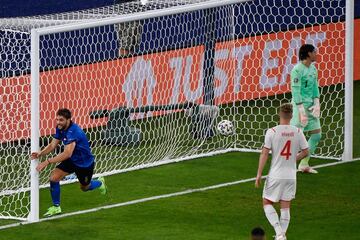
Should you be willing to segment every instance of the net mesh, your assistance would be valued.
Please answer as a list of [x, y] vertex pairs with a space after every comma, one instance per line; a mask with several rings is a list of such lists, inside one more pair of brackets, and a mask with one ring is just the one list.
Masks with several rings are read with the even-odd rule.
[[[87, 132], [96, 161], [96, 175], [102, 175], [125, 171], [232, 150], [256, 151], [261, 148], [266, 129], [278, 123], [276, 111], [279, 104], [291, 101], [289, 74], [296, 61], [299, 47], [306, 42], [316, 46], [319, 55], [316, 65], [319, 71], [322, 115], [321, 119], [323, 138], [316, 153], [317, 157], [340, 158], [343, 150], [344, 80], [344, 58], [345, 44], [344, 1], [305, 1], [297, 3], [290, 1], [251, 1], [220, 7], [110, 25], [102, 25], [92, 28], [44, 35], [40, 37], [40, 147], [48, 145], [55, 130], [55, 115], [59, 108], [66, 107], [72, 110], [73, 120]], [[2, 19], [0, 29], [0, 52], [1, 102], [4, 109], [1, 113], [0, 188], [0, 214], [4, 217], [25, 218], [29, 210], [29, 203], [30, 105], [30, 29], [137, 13], [199, 3], [209, 1], [167, 1], [153, 0], [144, 5], [137, 1], [82, 11], [52, 15], [23, 18]], [[224, 137], [216, 132], [216, 124], [225, 118], [233, 123], [235, 134]], [[40, 184], [45, 185], [48, 181], [51, 168], [40, 174]], [[61, 145], [54, 154], [61, 152]]]

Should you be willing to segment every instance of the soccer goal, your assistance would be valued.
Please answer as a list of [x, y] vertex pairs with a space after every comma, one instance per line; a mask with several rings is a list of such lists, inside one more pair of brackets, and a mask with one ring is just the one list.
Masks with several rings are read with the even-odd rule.
[[[96, 161], [96, 176], [107, 175], [233, 151], [258, 151], [262, 146], [264, 131], [278, 122], [276, 111], [279, 104], [291, 101], [289, 74], [296, 62], [298, 49], [303, 43], [311, 43], [317, 47], [321, 104], [322, 140], [315, 157], [343, 160], [352, 160], [352, 75], [353, 1], [335, 1], [267, 1], [229, 0], [177, 0], [173, 1], [149, 0], [124, 3], [96, 9], [42, 16], [2, 19], [0, 25], [1, 130], [0, 169], [0, 216], [6, 218], [34, 221], [39, 221], [39, 187], [47, 187], [50, 169], [39, 174], [35, 170], [38, 161], [29, 161], [29, 154], [48, 144], [55, 129], [55, 112], [63, 106], [72, 110], [73, 120], [86, 130]], [[221, 120], [229, 120], [234, 128], [232, 134], [220, 135], [216, 127]]]

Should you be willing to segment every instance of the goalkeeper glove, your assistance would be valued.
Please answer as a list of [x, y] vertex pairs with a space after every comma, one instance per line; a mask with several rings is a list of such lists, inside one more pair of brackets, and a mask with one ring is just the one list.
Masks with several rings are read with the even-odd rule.
[[309, 112], [310, 110], [312, 114], [315, 118], [319, 118], [320, 116], [320, 105], [319, 98], [316, 98], [315, 97], [313, 106], [309, 108]]
[[302, 127], [305, 127], [307, 125], [308, 121], [307, 115], [306, 114], [305, 109], [303, 104], [299, 104], [298, 106], [297, 104], [299, 112], [299, 116], [300, 122]]

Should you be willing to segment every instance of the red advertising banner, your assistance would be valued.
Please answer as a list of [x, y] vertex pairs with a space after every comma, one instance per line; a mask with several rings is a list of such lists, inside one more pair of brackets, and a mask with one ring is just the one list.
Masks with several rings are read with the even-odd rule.
[[[120, 106], [135, 107], [149, 105], [160, 105], [178, 103], [188, 101], [201, 103], [203, 95], [203, 81], [204, 49], [203, 45], [195, 47], [164, 52], [129, 58], [65, 68], [41, 73], [40, 78], [40, 113], [41, 117], [40, 128], [41, 135], [47, 135], [54, 132], [56, 110], [62, 107], [70, 108], [73, 112], [75, 122], [86, 128], [102, 125], [106, 124], [106, 119], [92, 120], [88, 117], [91, 111], [102, 109], [112, 109]], [[304, 42], [316, 45], [318, 53], [318, 57], [316, 65], [319, 71], [319, 81], [321, 86], [336, 84], [344, 81], [345, 34], [344, 23], [333, 23], [309, 28], [252, 37], [217, 44], [215, 58], [215, 100], [217, 104], [256, 98], [284, 93], [290, 91], [289, 80], [289, 75], [292, 68], [297, 62], [298, 49]], [[30, 76], [25, 76], [1, 79], [0, 98], [2, 109], [0, 116], [0, 142], [30, 137]], [[356, 36], [355, 43], [357, 51], [355, 51], [355, 79], [360, 79], [360, 57], [359, 52], [360, 38], [359, 34], [360, 21], [356, 19]], [[140, 114], [136, 117], [147, 117]]]

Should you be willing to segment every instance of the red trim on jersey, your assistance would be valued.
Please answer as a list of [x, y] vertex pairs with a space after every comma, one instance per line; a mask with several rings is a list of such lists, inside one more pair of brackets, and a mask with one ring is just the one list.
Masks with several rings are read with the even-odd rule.
[[263, 146], [263, 148], [265, 148], [269, 150], [272, 150], [270, 148]]
[[275, 132], [276, 132], [274, 128], [270, 128]]

